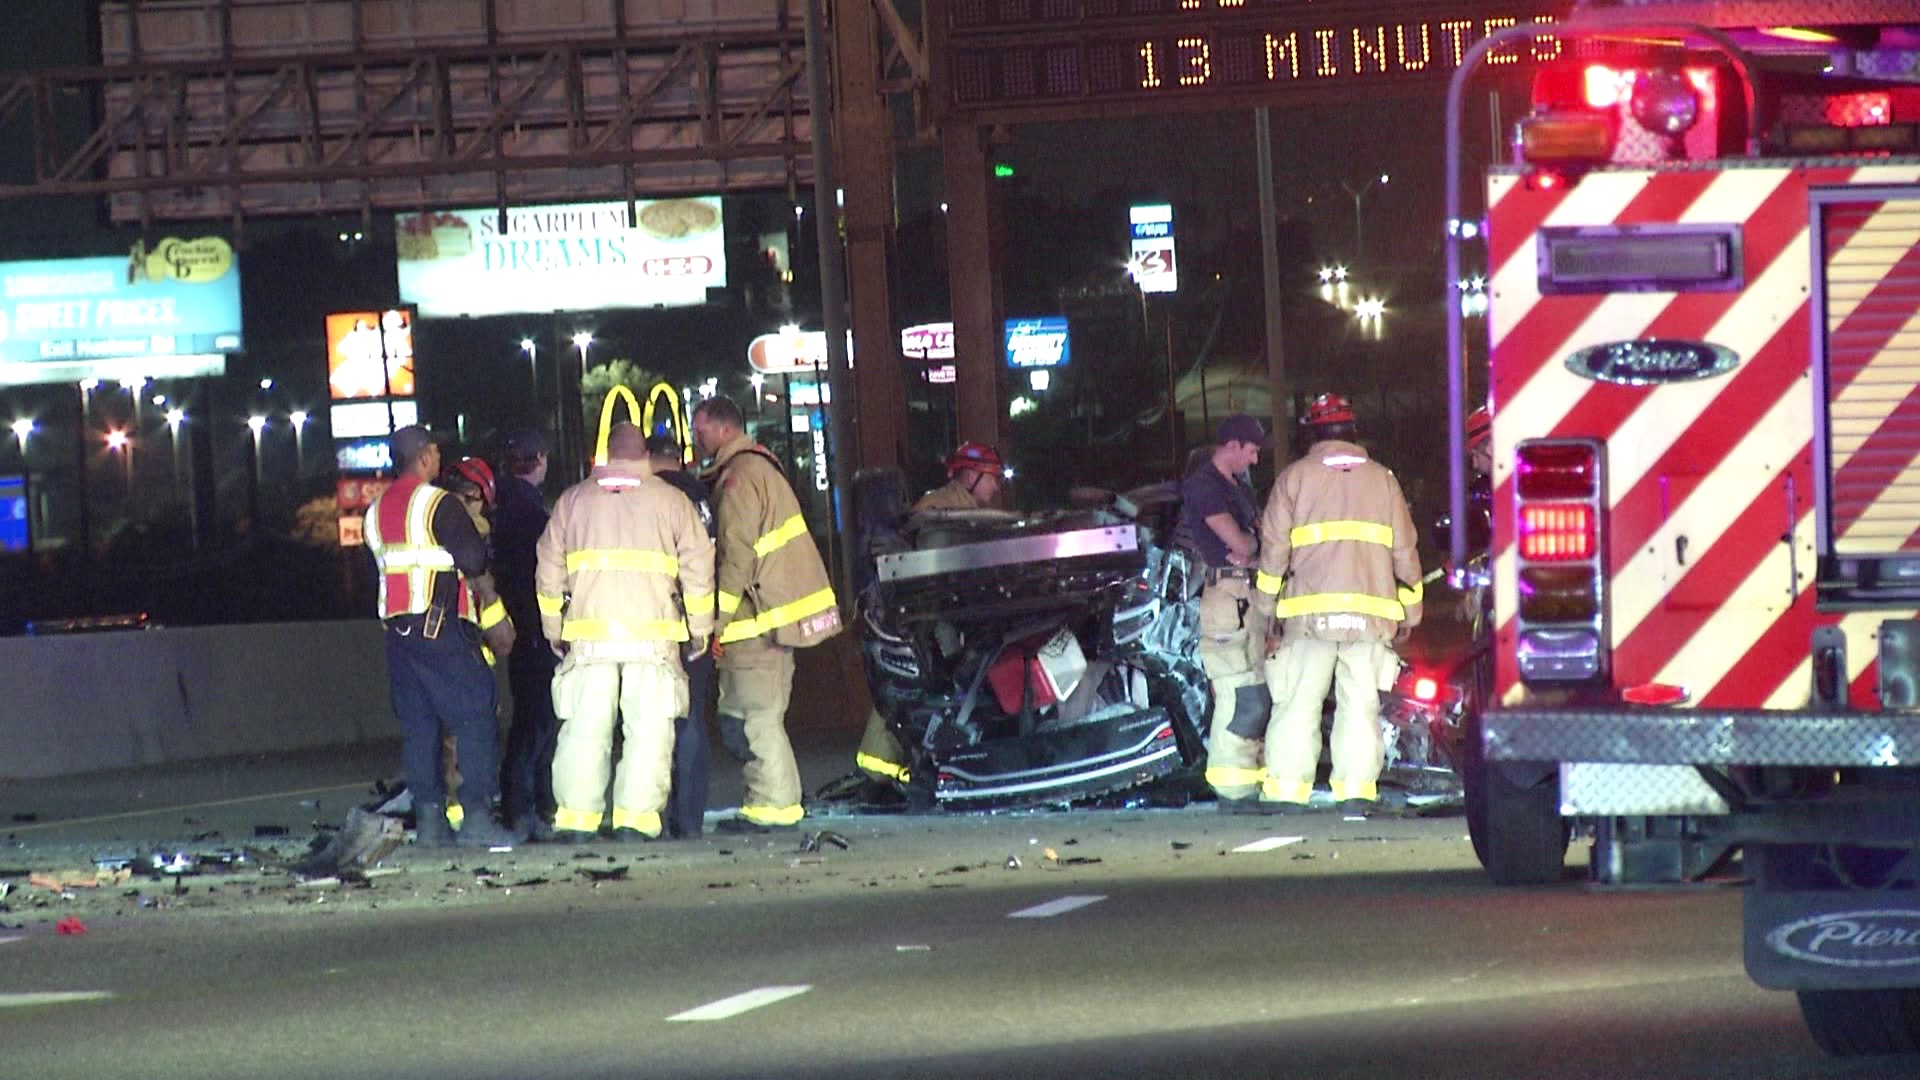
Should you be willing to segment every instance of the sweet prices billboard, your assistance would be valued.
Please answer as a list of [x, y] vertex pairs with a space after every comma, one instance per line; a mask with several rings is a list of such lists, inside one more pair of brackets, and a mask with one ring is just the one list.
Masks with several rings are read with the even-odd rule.
[[133, 377], [182, 377], [224, 373], [225, 354], [242, 348], [240, 273], [232, 248], [224, 238], [166, 238], [151, 246], [136, 244], [130, 255], [0, 263], [0, 386]]
[[402, 299], [426, 317], [476, 316], [555, 311], [704, 304], [708, 289], [727, 284], [721, 198], [714, 196], [635, 202], [632, 220], [625, 201], [507, 209], [503, 226], [500, 211], [491, 208], [402, 215], [396, 219], [398, 285]]

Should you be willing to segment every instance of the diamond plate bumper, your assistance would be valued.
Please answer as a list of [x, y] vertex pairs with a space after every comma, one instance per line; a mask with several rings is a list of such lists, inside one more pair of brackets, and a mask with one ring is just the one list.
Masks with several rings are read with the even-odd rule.
[[1487, 757], [1495, 760], [1670, 765], [1877, 766], [1920, 766], [1920, 715], [1884, 712], [1805, 712], [1754, 710], [1575, 708], [1490, 710], [1483, 719]]

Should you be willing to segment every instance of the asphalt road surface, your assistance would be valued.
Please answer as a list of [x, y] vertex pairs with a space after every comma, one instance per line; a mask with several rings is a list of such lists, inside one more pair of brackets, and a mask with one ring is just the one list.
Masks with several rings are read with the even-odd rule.
[[[364, 883], [303, 883], [269, 867], [56, 891], [16, 885], [0, 916], [0, 1066], [21, 1078], [461, 1078], [954, 1077], [1669, 1078], [1917, 1077], [1920, 1059], [1826, 1059], [1803, 1031], [1793, 997], [1753, 987], [1739, 964], [1737, 886], [1601, 893], [1578, 881], [1536, 890], [1495, 890], [1480, 879], [1460, 819], [1227, 818], [1201, 808], [935, 817], [813, 817], [804, 832], [650, 845], [528, 846], [509, 852], [399, 850]], [[277, 814], [295, 818], [350, 801], [360, 761], [345, 760], [326, 784], [260, 790], [272, 769], [205, 775], [109, 785], [123, 805], [80, 799], [87, 782], [0, 789], [10, 814], [27, 798], [42, 808], [14, 824], [0, 866], [54, 871], [101, 843], [191, 827], [209, 833]], [[812, 852], [799, 842], [820, 827], [834, 831]], [[85, 933], [59, 934], [60, 920], [78, 920]]]

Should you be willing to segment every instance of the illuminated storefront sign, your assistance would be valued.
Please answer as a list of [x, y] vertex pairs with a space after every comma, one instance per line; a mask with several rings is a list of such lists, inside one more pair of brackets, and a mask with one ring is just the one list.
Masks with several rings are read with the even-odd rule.
[[330, 314], [325, 318], [330, 395], [334, 400], [414, 395], [415, 385], [412, 313], [403, 309], [391, 309], [379, 312], [367, 311]]
[[927, 363], [926, 371], [928, 382], [935, 384], [950, 384], [956, 381], [956, 372], [954, 364], [953, 325], [950, 321], [906, 327], [901, 333], [901, 349], [903, 357]]
[[693, 305], [705, 303], [707, 289], [727, 284], [721, 198], [715, 196], [634, 202], [636, 224], [631, 226], [627, 202], [509, 208], [504, 232], [496, 209], [477, 209], [402, 215], [395, 220], [399, 293], [425, 317]]
[[[1557, 22], [1571, 4], [1551, 1], [1532, 6], [1500, 0], [1407, 0], [1386, 12], [1305, 11], [1297, 0], [1063, 0], [1058, 3], [991, 4], [955, 3], [949, 13], [945, 98], [958, 110], [989, 109], [1002, 105], [1085, 104], [1091, 99], [1176, 97], [1341, 84], [1354, 85], [1444, 78], [1460, 66], [1469, 47], [1507, 26]], [[1487, 62], [1494, 70], [1518, 68], [1557, 58], [1566, 46], [1558, 37], [1544, 37], [1495, 50]]]
[[1004, 334], [1006, 362], [1009, 368], [1022, 369], [1066, 366], [1070, 359], [1069, 327], [1066, 317], [1053, 316], [1033, 319], [1010, 319], [1006, 321]]
[[329, 427], [335, 439], [355, 439], [373, 437], [386, 438], [392, 431], [418, 423], [418, 406], [414, 400], [398, 400], [390, 402], [376, 401], [339, 403], [330, 406]]
[[1172, 206], [1167, 204], [1134, 205], [1128, 209], [1131, 237], [1128, 270], [1139, 289], [1145, 293], [1169, 293], [1177, 291], [1178, 284]]
[[242, 348], [240, 276], [231, 246], [222, 238], [166, 239], [150, 247], [138, 245], [131, 255], [0, 264], [0, 386], [71, 381], [87, 378], [181, 377], [224, 373], [226, 353]]
[[[810, 374], [826, 370], [828, 361], [825, 331], [784, 330], [778, 333], [761, 335], [753, 339], [748, 348], [748, 363], [753, 370], [768, 375]], [[847, 338], [848, 362], [852, 364], [852, 336], [849, 331]]]

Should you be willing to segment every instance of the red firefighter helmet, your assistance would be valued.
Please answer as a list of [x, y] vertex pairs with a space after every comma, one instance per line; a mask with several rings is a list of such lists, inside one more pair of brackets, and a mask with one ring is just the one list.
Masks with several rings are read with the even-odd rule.
[[1466, 421], [1466, 446], [1469, 451], [1477, 450], [1489, 443], [1491, 438], [1493, 417], [1489, 407], [1482, 406], [1469, 415]]
[[491, 468], [484, 460], [474, 457], [464, 457], [452, 465], [447, 471], [448, 480], [457, 485], [468, 486], [477, 492], [485, 508], [492, 508], [495, 497], [495, 478]]
[[1311, 427], [1340, 424], [1353, 424], [1356, 418], [1350, 401], [1343, 396], [1332, 393], [1324, 393], [1313, 399], [1303, 419], [1304, 424]]
[[992, 474], [998, 476], [1003, 474], [1003, 462], [998, 450], [987, 444], [969, 441], [961, 444], [949, 456], [946, 463], [946, 471], [949, 479], [966, 470]]

